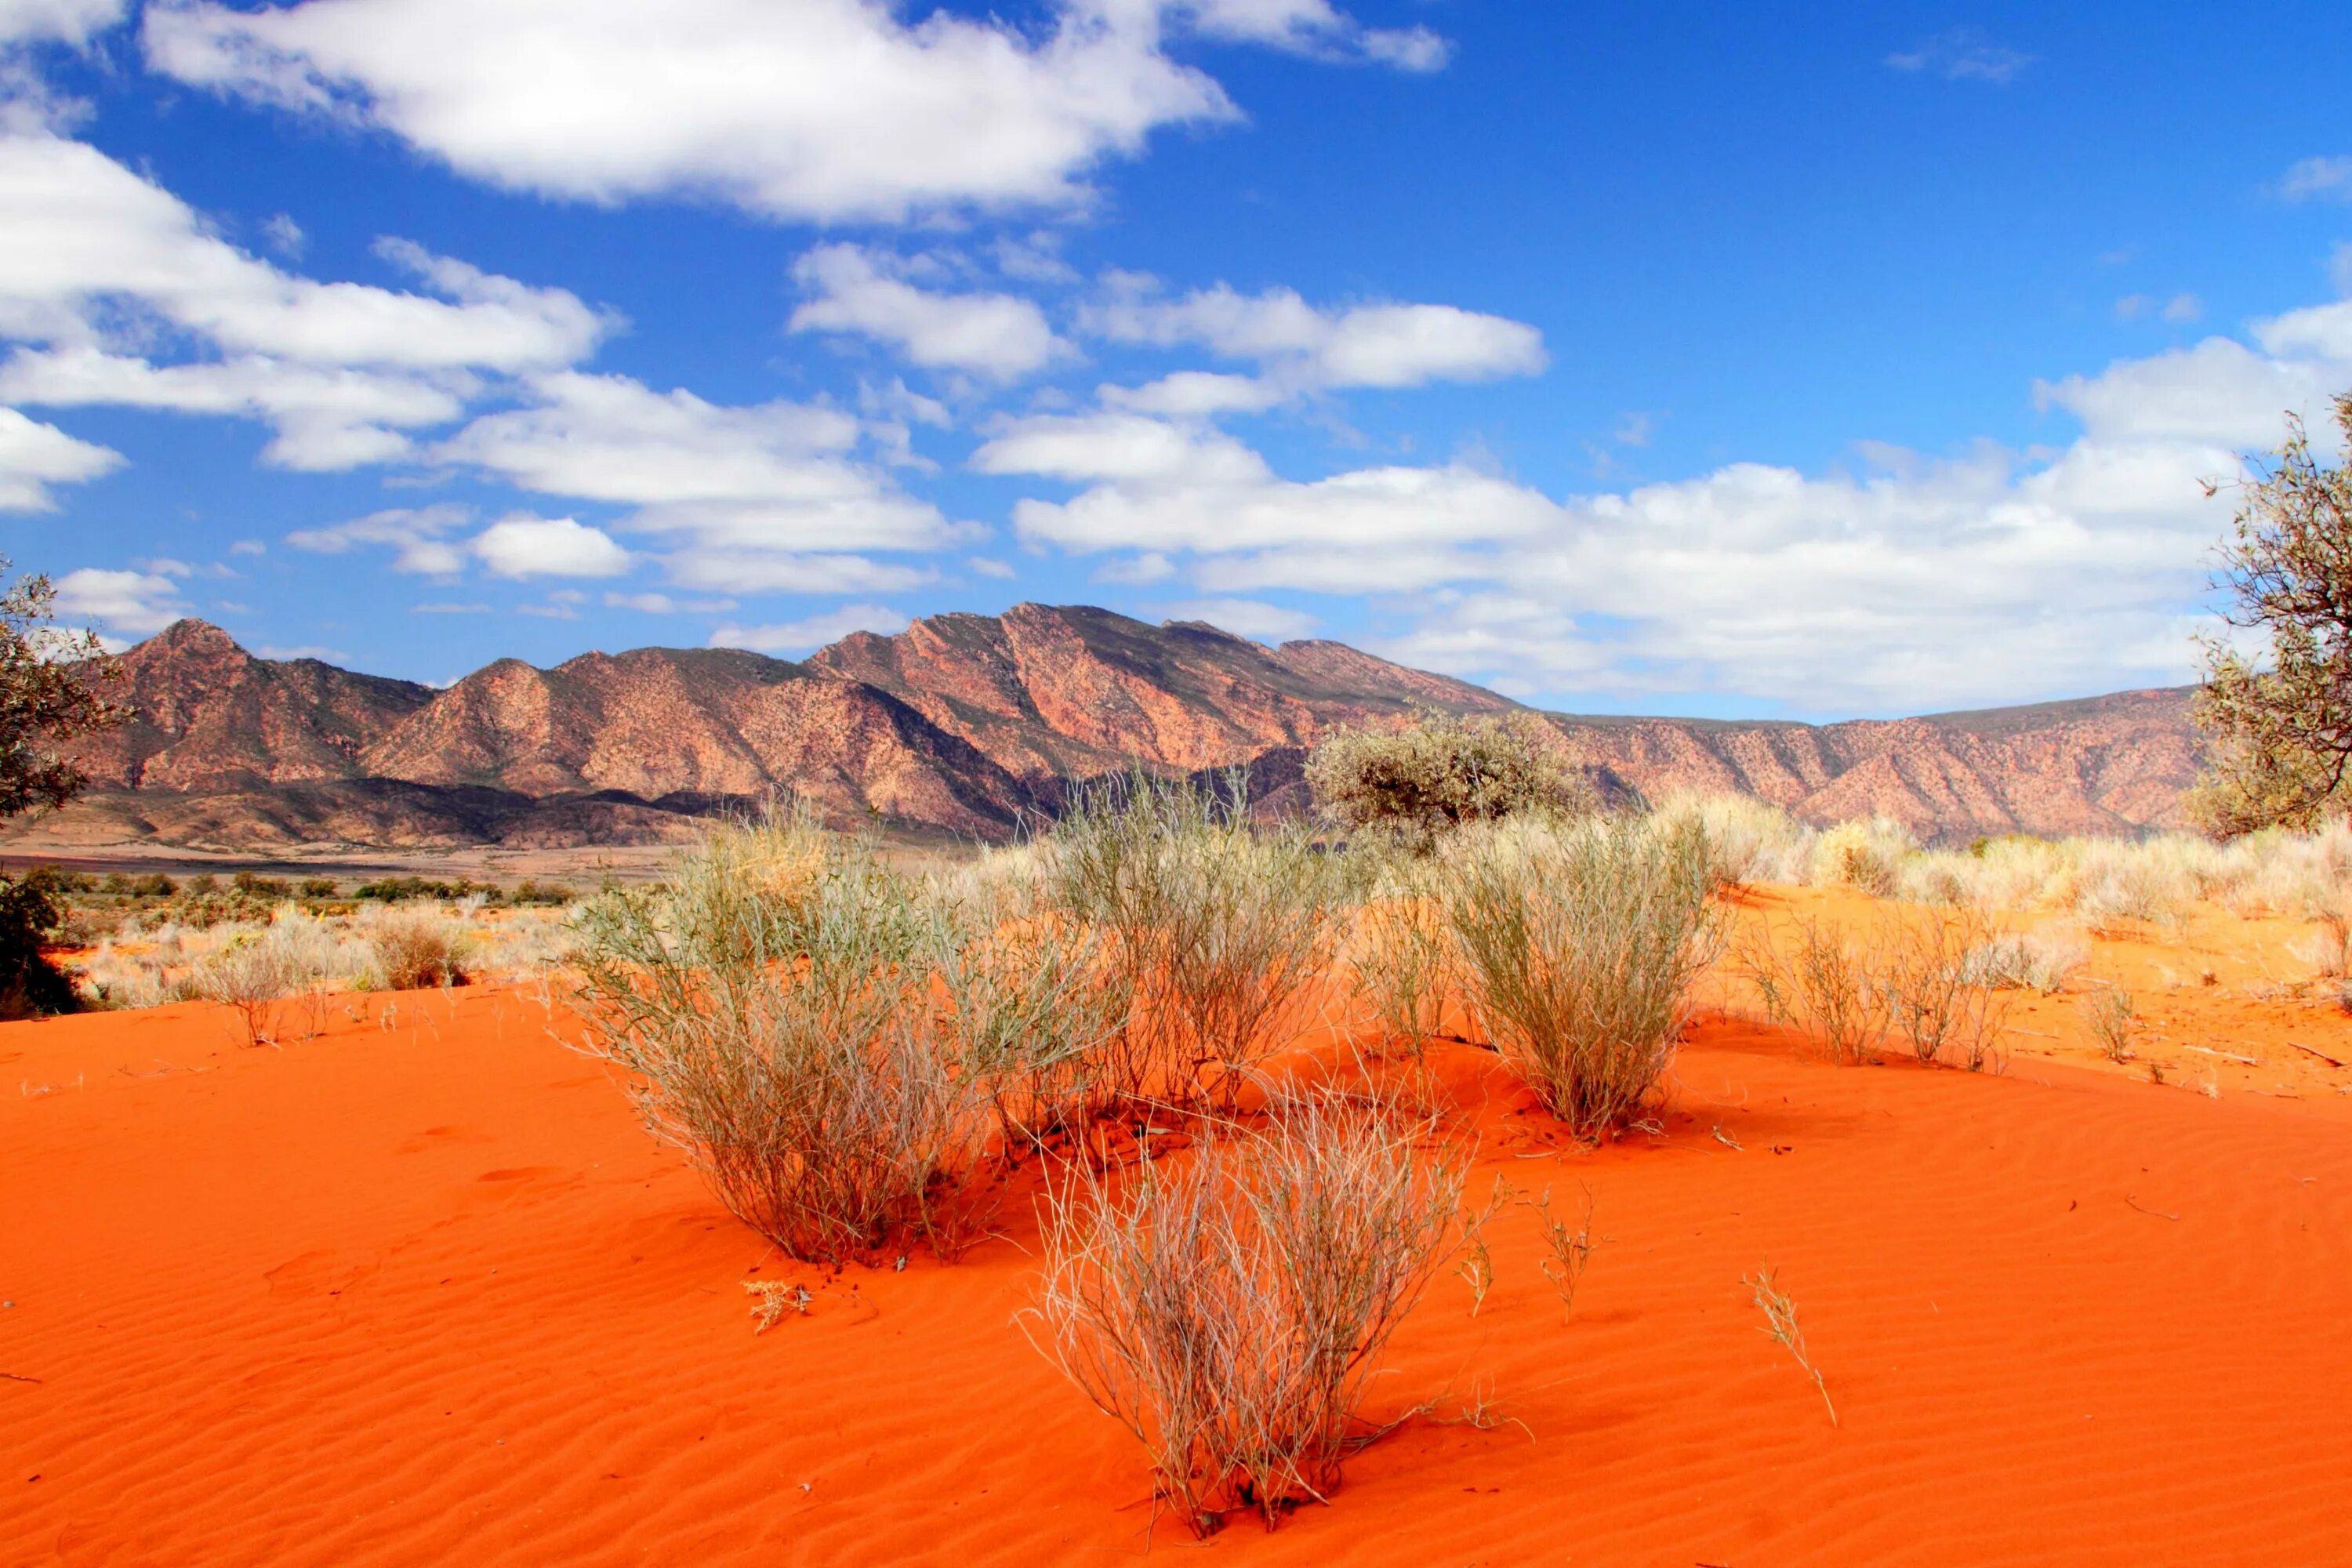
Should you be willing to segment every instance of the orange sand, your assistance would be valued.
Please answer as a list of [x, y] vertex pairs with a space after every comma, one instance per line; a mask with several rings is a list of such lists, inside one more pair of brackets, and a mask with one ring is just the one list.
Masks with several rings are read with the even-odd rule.
[[[561, 1048], [535, 996], [489, 989], [354, 1001], [322, 1038], [282, 1050], [238, 1048], [218, 1010], [191, 1005], [0, 1027], [0, 1563], [201, 1564], [1094, 1563], [1139, 1556], [1150, 1510], [1141, 1452], [1028, 1347], [1011, 1320], [1027, 1295], [1034, 1226], [1020, 1212], [962, 1263], [821, 1276], [781, 1260], [718, 1208], [677, 1156], [646, 1139], [602, 1067]], [[1475, 1320], [1462, 1282], [1442, 1277], [1398, 1339], [1384, 1408], [1481, 1389], [1508, 1426], [1413, 1424], [1354, 1460], [1332, 1508], [1305, 1510], [1271, 1536], [1242, 1521], [1204, 1548], [1217, 1559], [1270, 1563], [2352, 1563], [2341, 1463], [2352, 1438], [2352, 1076], [2282, 1046], [2291, 1037], [2352, 1062], [2352, 1021], [2307, 1001], [2251, 997], [2300, 929], [2210, 917], [2161, 943], [2101, 943], [2093, 975], [2132, 983], [2162, 1022], [2168, 1083], [2080, 1063], [2071, 996], [2031, 1006], [2008, 1076], [1817, 1064], [1777, 1031], [1713, 1016], [1682, 1056], [1664, 1132], [1593, 1152], [1559, 1147], [1482, 1052], [1447, 1054], [1448, 1080], [1486, 1099], [1479, 1173], [1595, 1197], [1602, 1247], [1564, 1324], [1525, 1210], [1496, 1226], [1496, 1284]], [[1769, 1260], [1795, 1300], [1843, 1426], [1761, 1325], [1740, 1279]], [[802, 1279], [818, 1292], [814, 1313], [752, 1334], [743, 1279]], [[2179, 1054], [2208, 1038], [2262, 1066]], [[1192, 1549], [1163, 1519], [1153, 1549]]]

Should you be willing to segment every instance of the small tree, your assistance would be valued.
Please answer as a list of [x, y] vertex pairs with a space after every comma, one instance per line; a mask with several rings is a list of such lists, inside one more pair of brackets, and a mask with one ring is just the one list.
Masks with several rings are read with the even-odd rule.
[[1541, 718], [1528, 712], [1498, 720], [1426, 713], [1412, 727], [1390, 731], [1361, 729], [1334, 732], [1317, 744], [1307, 762], [1305, 774], [1318, 809], [1335, 825], [1350, 831], [1386, 829], [1425, 846], [1442, 832], [1467, 823], [1538, 811], [1566, 816], [1588, 815], [1599, 807], [1598, 795], [1565, 756]]
[[[52, 625], [55, 591], [46, 576], [29, 574], [0, 595], [0, 819], [67, 802], [86, 782], [82, 771], [58, 752], [67, 742], [118, 721], [124, 714], [101, 690], [117, 674], [93, 633], [68, 633]], [[0, 1017], [58, 1010], [71, 1002], [70, 988], [42, 950], [64, 913], [49, 885], [0, 879]]]
[[[2224, 613], [2230, 625], [2268, 638], [2267, 658], [2255, 664], [2217, 635], [2200, 637], [2206, 677], [2192, 710], [2212, 741], [2209, 771], [2189, 799], [2191, 814], [2217, 834], [2237, 835], [2271, 826], [2307, 826], [2352, 805], [2352, 467], [2324, 467], [2314, 454], [2301, 420], [2289, 416], [2287, 438], [2276, 453], [2258, 465], [2221, 550], [2221, 577], [2235, 601]], [[2335, 401], [2335, 420], [2352, 444], [2352, 392]]]

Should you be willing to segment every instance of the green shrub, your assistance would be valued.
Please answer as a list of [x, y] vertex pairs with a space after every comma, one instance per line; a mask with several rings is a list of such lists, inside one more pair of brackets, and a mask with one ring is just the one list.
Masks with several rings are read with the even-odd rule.
[[1317, 744], [1306, 763], [1306, 778], [1319, 813], [1343, 830], [1393, 833], [1425, 847], [1440, 833], [1470, 823], [1527, 814], [1574, 816], [1591, 815], [1600, 805], [1597, 794], [1559, 749], [1558, 736], [1533, 714], [1473, 719], [1431, 714], [1407, 729], [1336, 731]]
[[49, 958], [46, 950], [67, 913], [58, 896], [57, 879], [45, 868], [37, 868], [17, 879], [0, 875], [0, 1018], [14, 1019], [71, 1011], [76, 1001], [70, 981]]

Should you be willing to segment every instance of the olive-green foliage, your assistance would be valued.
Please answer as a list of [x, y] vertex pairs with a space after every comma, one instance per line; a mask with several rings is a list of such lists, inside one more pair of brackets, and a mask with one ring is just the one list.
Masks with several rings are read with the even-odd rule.
[[44, 952], [66, 914], [52, 877], [37, 868], [19, 879], [0, 876], [0, 1019], [13, 1019], [72, 1010], [76, 1003], [70, 982]]
[[634, 1096], [651, 1130], [689, 1152], [730, 1210], [795, 1258], [825, 1260], [865, 1255], [916, 1231], [940, 1237], [944, 1215], [975, 1165], [974, 1095], [953, 1070], [936, 1031], [918, 890], [864, 846], [834, 838], [806, 815], [781, 815], [716, 832], [658, 887], [609, 889], [578, 913], [579, 1005], [593, 1027], [588, 1047], [635, 1074]]
[[[2189, 798], [2191, 813], [2213, 832], [2232, 836], [2278, 825], [2307, 828], [2352, 806], [2352, 466], [2324, 467], [2315, 456], [2300, 421], [2290, 419], [2286, 440], [2244, 487], [2231, 536], [2221, 545], [2222, 576], [2235, 601], [2225, 614], [2231, 625], [2268, 639], [2265, 652], [2251, 660], [2218, 636], [2200, 639], [2206, 669], [2193, 711], [2211, 738], [2210, 770]], [[2335, 400], [2335, 420], [2352, 443], [2352, 393]]]
[[1662, 1079], [1688, 1016], [1693, 982], [1715, 954], [1717, 930], [1707, 898], [1714, 885], [1707, 838], [1693, 822], [1663, 826], [1630, 814], [1546, 832], [1497, 831], [1464, 843], [1451, 858], [1446, 897], [1467, 991], [1496, 1047], [1555, 1116], [1580, 1136], [1596, 1137], [1628, 1122]]
[[1118, 1093], [1190, 1099], [1213, 1090], [1230, 1106], [1248, 1075], [1297, 1035], [1307, 990], [1331, 961], [1339, 868], [1316, 847], [1300, 823], [1252, 826], [1238, 776], [1211, 785], [1138, 773], [1079, 792], [1046, 844], [1048, 887], [1058, 908], [1070, 918], [1105, 931], [1134, 1005], [1129, 1024], [1103, 1052], [1108, 1083]]
[[1516, 714], [1501, 719], [1426, 714], [1411, 727], [1397, 730], [1348, 729], [1327, 737], [1312, 750], [1305, 772], [1316, 805], [1328, 821], [1348, 831], [1393, 832], [1424, 847], [1445, 829], [1528, 813], [1576, 817], [1598, 809], [1596, 792], [1559, 751], [1555, 733], [1535, 714]]

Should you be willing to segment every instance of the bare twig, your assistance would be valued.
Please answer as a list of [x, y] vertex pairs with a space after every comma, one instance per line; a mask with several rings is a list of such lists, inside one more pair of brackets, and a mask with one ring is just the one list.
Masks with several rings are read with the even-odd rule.
[[1767, 1327], [1760, 1331], [1790, 1351], [1801, 1368], [1813, 1380], [1823, 1399], [1833, 1426], [1839, 1425], [1837, 1415], [1826, 1389], [1822, 1374], [1811, 1362], [1793, 1300], [1779, 1288], [1774, 1268], [1765, 1264], [1755, 1276], [1743, 1279], [1767, 1319]]

